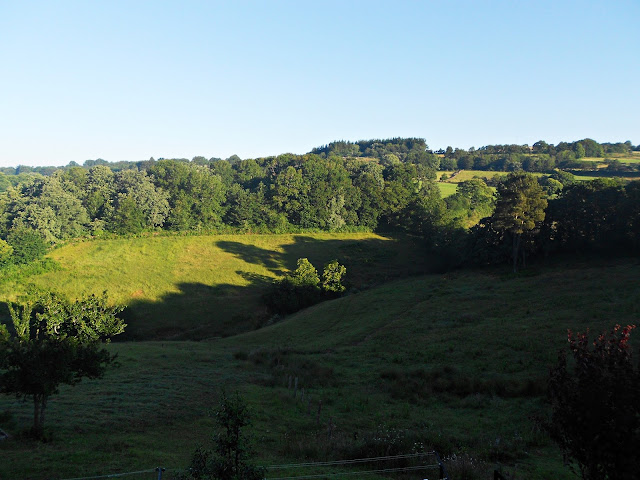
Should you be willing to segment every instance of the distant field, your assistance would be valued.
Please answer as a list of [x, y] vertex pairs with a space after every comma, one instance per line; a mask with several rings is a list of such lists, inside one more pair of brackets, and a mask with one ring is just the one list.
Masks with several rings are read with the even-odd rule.
[[[457, 183], [475, 178], [481, 178], [485, 180], [491, 179], [495, 177], [505, 177], [509, 172], [500, 172], [476, 170], [462, 170], [454, 178], [449, 178], [443, 182], [438, 182], [438, 185], [444, 198], [455, 193], [455, 188], [448, 185], [457, 185]], [[578, 173], [575, 173], [576, 180], [581, 181], [588, 181], [600, 178], [602, 177], [590, 175], [582, 175]], [[437, 178], [440, 179], [443, 174], [451, 175], [455, 172], [445, 171], [437, 172]], [[535, 172], [531, 172], [531, 175], [538, 177], [545, 175], [544, 173]], [[635, 180], [638, 178], [633, 177], [629, 177], [628, 180]], [[491, 188], [495, 190], [492, 186]]]
[[457, 183], [439, 182], [438, 181], [437, 185], [440, 190], [441, 194], [442, 197], [445, 198], [456, 193], [457, 187]]
[[[27, 281], [45, 289], [56, 291], [70, 297], [107, 290], [112, 302], [127, 305], [128, 338], [146, 339], [159, 338], [196, 339], [233, 334], [256, 328], [267, 316], [260, 297], [273, 279], [295, 268], [297, 258], [308, 257], [321, 274], [323, 264], [336, 258], [347, 267], [348, 280], [356, 289], [413, 273], [424, 273], [429, 268], [426, 253], [417, 240], [406, 237], [391, 238], [368, 233], [354, 234], [328, 234], [282, 235], [160, 236], [156, 237], [88, 241], [73, 243], [53, 251], [49, 256], [61, 264], [62, 270], [29, 277]], [[14, 300], [19, 293], [24, 291], [26, 281], [0, 281], [0, 300]]]
[[587, 161], [605, 164], [607, 160], [616, 160], [621, 163], [630, 164], [640, 163], [640, 152], [633, 152], [629, 154], [610, 154], [605, 157], [584, 157], [579, 160], [583, 161]]
[[501, 172], [478, 170], [461, 170], [452, 179], [451, 176], [455, 173], [451, 171], [442, 172], [438, 172], [438, 180], [445, 172], [450, 178], [445, 182], [457, 183], [475, 178], [491, 179], [497, 176], [498, 178], [506, 176], [509, 172]]
[[[463, 477], [464, 464], [446, 459], [451, 478], [489, 478], [496, 464], [510, 465], [520, 479], [538, 480], [575, 478], [562, 463], [561, 453], [538, 428], [533, 418], [545, 415], [548, 407], [542, 400], [549, 366], [556, 361], [558, 351], [566, 347], [566, 329], [599, 332], [616, 324], [637, 323], [640, 301], [640, 267], [636, 258], [607, 263], [591, 257], [582, 264], [556, 262], [543, 268], [534, 266], [518, 275], [509, 274], [509, 268], [423, 276], [396, 281], [308, 309], [271, 326], [241, 335], [207, 342], [129, 342], [112, 344], [111, 350], [118, 353], [121, 367], [110, 371], [104, 379], [64, 388], [50, 400], [47, 419], [54, 441], [36, 445], [20, 439], [0, 443], [0, 478], [65, 478], [141, 470], [161, 465], [168, 468], [167, 478], [173, 478], [177, 468], [185, 468], [196, 446], [208, 443], [214, 429], [210, 411], [222, 386], [241, 392], [252, 409], [254, 423], [250, 430], [257, 448], [256, 462], [263, 464], [342, 459], [394, 451], [407, 452], [417, 444], [444, 454], [473, 457], [477, 476]], [[29, 424], [32, 405], [0, 395], [0, 423], [9, 434]], [[296, 376], [305, 392], [304, 403], [287, 386], [289, 376]], [[639, 347], [640, 333], [633, 334], [634, 349]], [[331, 439], [326, 435], [329, 422], [334, 426]]]

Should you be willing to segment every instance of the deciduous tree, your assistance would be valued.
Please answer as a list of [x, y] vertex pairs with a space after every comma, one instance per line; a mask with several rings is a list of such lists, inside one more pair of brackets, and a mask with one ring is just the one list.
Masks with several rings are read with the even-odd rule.
[[124, 331], [125, 324], [117, 315], [123, 308], [107, 306], [106, 295], [92, 295], [76, 301], [69, 301], [53, 293], [32, 292], [30, 296], [20, 305], [9, 305], [12, 324], [11, 332], [5, 325], [0, 325], [0, 393], [13, 394], [20, 398], [32, 397], [34, 405], [34, 420], [32, 432], [37, 437], [41, 437], [44, 425], [45, 411], [49, 397], [57, 392], [61, 384], [75, 385], [83, 378], [100, 378], [116, 357], [102, 347], [112, 337]]

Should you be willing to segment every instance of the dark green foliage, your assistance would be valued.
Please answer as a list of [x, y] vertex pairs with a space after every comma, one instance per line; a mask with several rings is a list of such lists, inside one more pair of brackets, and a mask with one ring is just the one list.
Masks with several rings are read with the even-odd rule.
[[168, 200], [170, 207], [166, 221], [166, 226], [171, 230], [211, 229], [220, 225], [223, 212], [222, 205], [225, 199], [226, 189], [220, 177], [214, 174], [212, 170], [198, 165], [166, 160], [162, 160], [156, 163], [149, 171], [156, 186], [168, 194]]
[[523, 236], [531, 235], [544, 219], [547, 202], [543, 190], [535, 178], [529, 174], [516, 173], [509, 175], [505, 181], [499, 186], [496, 207], [492, 217], [492, 225], [497, 231], [508, 232], [512, 236], [513, 252], [512, 256], [514, 273], [520, 260], [519, 255]]
[[48, 246], [40, 234], [33, 230], [25, 227], [21, 227], [10, 230], [7, 236], [7, 242], [13, 249], [13, 263], [22, 264], [26, 264], [31, 262], [44, 256], [47, 251]]
[[62, 178], [62, 172], [56, 172], [54, 176], [42, 178], [33, 178], [16, 188], [8, 191], [4, 208], [3, 217], [4, 229], [19, 228], [23, 227], [37, 231], [42, 238], [51, 243], [66, 239], [80, 236], [88, 231], [89, 218], [85, 209], [78, 198], [65, 189], [65, 183]]
[[347, 269], [335, 260], [325, 266], [321, 283], [316, 268], [305, 258], [299, 258], [296, 270], [273, 284], [271, 288], [263, 297], [265, 303], [273, 313], [282, 314], [290, 314], [313, 305], [327, 299], [334, 298], [346, 289], [342, 284], [342, 279]]
[[265, 302], [272, 312], [280, 314], [290, 314], [315, 304], [322, 300], [322, 292], [320, 286], [320, 281], [316, 268], [305, 258], [300, 258], [297, 262], [297, 267], [295, 271], [285, 277], [281, 280], [274, 282], [271, 290], [266, 293], [264, 297]]
[[[633, 228], [634, 209], [637, 213], [638, 207], [634, 201], [627, 201], [627, 189], [617, 182], [609, 179], [599, 179], [588, 182], [581, 182], [564, 189], [561, 197], [550, 202], [548, 212], [549, 217], [545, 223], [542, 233], [545, 237], [551, 239], [550, 247], [557, 250], [578, 251], [600, 250], [628, 246], [633, 236], [630, 232]], [[633, 183], [628, 186], [628, 192], [633, 192], [635, 187]]]
[[[539, 215], [534, 229], [505, 225], [503, 199], [491, 222], [492, 233], [481, 241], [482, 233], [476, 228], [475, 246], [494, 244], [496, 231], [502, 240], [512, 242], [514, 266], [535, 252], [591, 248], [609, 249], [613, 246], [638, 247], [636, 207], [627, 193], [616, 195], [604, 192], [581, 194], [568, 188], [575, 182], [573, 175], [554, 168], [594, 168], [595, 163], [576, 159], [576, 155], [601, 156], [605, 153], [629, 153], [634, 147], [630, 142], [601, 145], [589, 139], [554, 146], [539, 140], [531, 149], [526, 145], [493, 145], [467, 150], [450, 148], [432, 154], [423, 138], [396, 138], [353, 142], [335, 142], [304, 155], [285, 154], [280, 156], [242, 160], [235, 155], [226, 160], [203, 158], [111, 163], [99, 159], [87, 161], [82, 168], [73, 163], [60, 169], [23, 167], [0, 170], [0, 190], [8, 188], [0, 198], [0, 238], [7, 239], [10, 231], [24, 228], [37, 232], [48, 246], [86, 235], [101, 236], [106, 230], [119, 234], [136, 234], [159, 229], [196, 232], [229, 232], [286, 233], [304, 230], [345, 231], [361, 230], [402, 231], [425, 238], [426, 248], [436, 248], [441, 259], [445, 248], [460, 259], [471, 255], [462, 245], [465, 231], [484, 217], [492, 214], [494, 202], [487, 185], [497, 186], [497, 180], [484, 182], [475, 179], [460, 183], [458, 191], [444, 201], [435, 182], [435, 169], [470, 169], [548, 172], [540, 181], [543, 196], [553, 199], [551, 219], [538, 235]], [[640, 168], [607, 158], [608, 168], [599, 170], [603, 174]], [[575, 205], [581, 221], [569, 216]], [[526, 194], [535, 203], [547, 200]], [[22, 254], [16, 249], [16, 260], [24, 262]], [[583, 232], [576, 224], [584, 224]]]
[[551, 371], [549, 382], [549, 394], [552, 410], [552, 416], [546, 427], [551, 436], [560, 446], [568, 459], [577, 462], [584, 480], [629, 480], [637, 478], [640, 461], [640, 369], [633, 363], [629, 339], [633, 326], [622, 327], [616, 326], [611, 332], [600, 335], [592, 343], [587, 333], [574, 335], [569, 331], [569, 344], [572, 360], [568, 362], [566, 352], [561, 353], [558, 363]]
[[129, 196], [121, 196], [116, 205], [115, 211], [110, 221], [110, 229], [114, 232], [122, 235], [139, 233], [144, 230], [146, 225], [144, 215], [136, 203], [133, 197]]
[[83, 378], [100, 378], [106, 369], [116, 358], [101, 346], [113, 336], [123, 332], [125, 325], [117, 316], [122, 308], [106, 306], [106, 296], [91, 296], [72, 302], [51, 293], [32, 292], [22, 305], [9, 305], [12, 322], [10, 332], [5, 325], [0, 325], [0, 393], [12, 394], [22, 398], [32, 397], [34, 404], [34, 421], [32, 432], [34, 436], [41, 437], [43, 433], [45, 409], [50, 396], [56, 393], [61, 384], [75, 385]]
[[238, 393], [229, 398], [223, 390], [218, 408], [214, 412], [214, 417], [218, 432], [214, 437], [214, 447], [212, 451], [200, 447], [194, 452], [188, 474], [186, 478], [196, 479], [225, 480], [262, 480], [264, 476], [264, 469], [255, 466], [250, 463], [249, 458], [251, 451], [249, 441], [244, 431], [246, 427], [250, 426], [250, 416], [248, 408]]
[[13, 259], [13, 247], [5, 241], [0, 239], [0, 268], [5, 266], [11, 264]]

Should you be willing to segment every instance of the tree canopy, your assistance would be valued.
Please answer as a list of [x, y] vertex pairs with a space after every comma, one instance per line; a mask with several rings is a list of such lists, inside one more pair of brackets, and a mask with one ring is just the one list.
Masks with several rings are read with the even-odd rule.
[[123, 332], [126, 325], [117, 315], [123, 308], [108, 306], [106, 296], [91, 295], [76, 301], [69, 301], [53, 293], [32, 291], [20, 304], [10, 304], [11, 330], [0, 324], [0, 393], [11, 394], [21, 398], [32, 397], [34, 404], [34, 420], [32, 432], [37, 438], [43, 434], [46, 405], [50, 396], [57, 393], [61, 384], [75, 385], [84, 378], [100, 378], [116, 358], [102, 346], [114, 336]]

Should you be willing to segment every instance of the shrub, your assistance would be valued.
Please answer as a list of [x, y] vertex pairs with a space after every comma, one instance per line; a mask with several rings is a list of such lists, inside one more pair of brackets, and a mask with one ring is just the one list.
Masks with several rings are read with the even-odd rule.
[[568, 363], [565, 352], [561, 352], [558, 363], [551, 371], [549, 383], [549, 393], [552, 409], [552, 417], [545, 427], [562, 449], [566, 457], [577, 462], [583, 479], [628, 479], [637, 478], [637, 467], [640, 463], [640, 370], [632, 361], [629, 343], [630, 333], [634, 326], [621, 327], [617, 324], [610, 333], [600, 334], [593, 342], [589, 342], [588, 333], [574, 335], [569, 331], [569, 346], [574, 362]]
[[346, 269], [335, 260], [326, 265], [323, 274], [322, 285], [315, 267], [305, 258], [299, 258], [296, 270], [282, 279], [275, 282], [263, 297], [264, 302], [273, 313], [282, 314], [290, 314], [318, 303], [324, 300], [335, 297], [346, 289], [341, 282]]
[[11, 263], [13, 255], [13, 247], [5, 241], [0, 239], [0, 267], [3, 267]]
[[333, 260], [327, 264], [324, 268], [322, 282], [322, 288], [324, 292], [332, 294], [338, 294], [344, 292], [345, 288], [342, 284], [342, 280], [347, 268], [339, 264], [337, 260]]
[[14, 229], [10, 230], [7, 236], [7, 242], [13, 249], [13, 259], [14, 263], [23, 264], [29, 263], [44, 256], [47, 251], [47, 244], [40, 234], [34, 230], [24, 227]]

